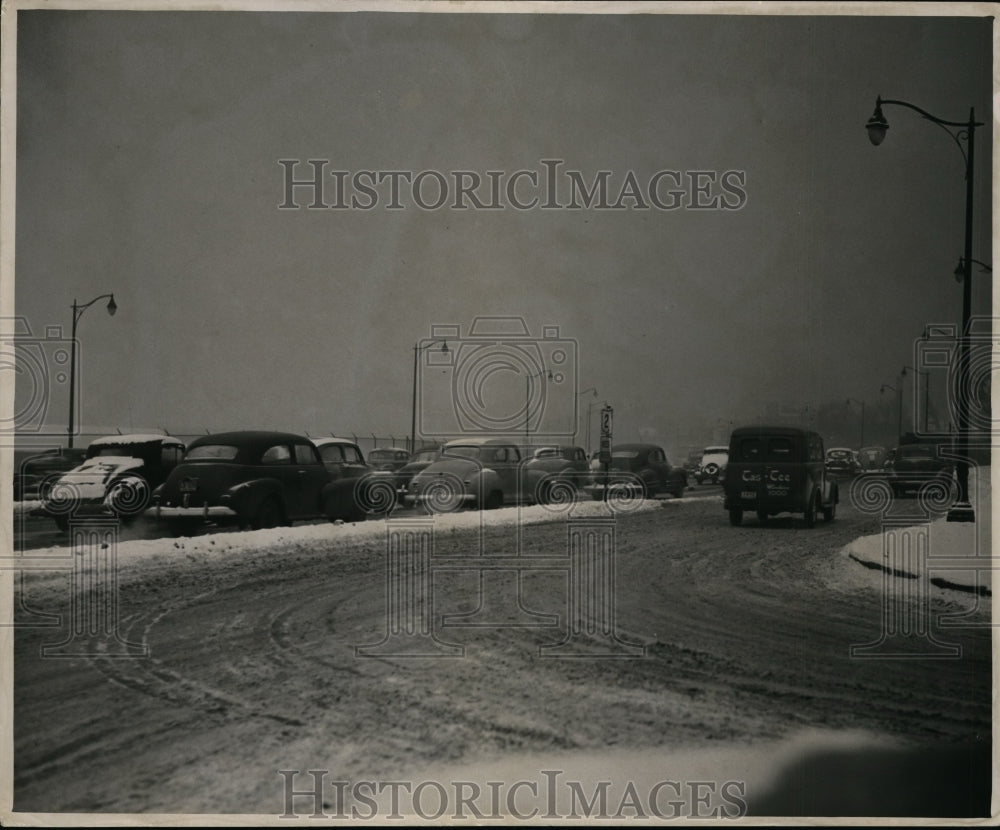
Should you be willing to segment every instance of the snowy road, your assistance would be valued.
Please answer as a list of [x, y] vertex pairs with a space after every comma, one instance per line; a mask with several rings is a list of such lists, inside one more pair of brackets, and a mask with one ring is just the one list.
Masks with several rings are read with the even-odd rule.
[[[15, 636], [15, 809], [24, 811], [281, 813], [285, 807], [280, 770], [324, 769], [336, 780], [417, 780], [445, 769], [484, 770], [507, 762], [537, 779], [539, 758], [560, 758], [564, 770], [591, 769], [608, 756], [635, 778], [659, 763], [674, 774], [729, 775], [739, 767], [751, 812], [763, 781], [734, 761], [740, 752], [814, 729], [873, 736], [907, 746], [940, 746], [986, 739], [991, 729], [989, 628], [933, 629], [939, 640], [962, 647], [960, 658], [921, 659], [922, 641], [913, 642], [913, 660], [851, 659], [849, 648], [879, 639], [884, 601], [881, 577], [839, 554], [846, 543], [879, 530], [877, 521], [842, 504], [835, 522], [807, 530], [797, 517], [730, 528], [718, 496], [670, 501], [612, 519], [617, 567], [612, 591], [574, 592], [581, 574], [567, 567], [568, 522], [536, 522], [538, 512], [495, 511], [480, 536], [474, 512], [434, 530], [430, 581], [409, 580], [433, 599], [432, 630], [447, 657], [401, 656], [400, 652], [356, 652], [386, 639], [398, 582], [387, 582], [386, 525], [381, 521], [352, 526], [319, 525], [183, 539], [126, 541], [118, 546], [118, 631], [131, 646], [81, 635], [73, 646], [93, 656], [41, 657], [41, 649], [66, 639], [68, 627], [18, 627]], [[38, 623], [42, 613], [70, 616], [76, 582], [67, 569], [29, 572], [18, 619]], [[974, 597], [940, 590], [926, 600], [934, 616], [973, 609]], [[614, 602], [617, 653], [588, 621], [608, 620], [607, 601]], [[575, 621], [584, 620], [570, 660], [547, 648], [566, 639]], [[693, 756], [725, 749], [729, 764], [697, 765]], [[585, 505], [578, 520], [594, 524], [598, 505]], [[914, 812], [921, 810], [922, 785], [911, 781]], [[498, 570], [475, 569], [472, 555], [496, 562]], [[537, 559], [516, 578], [517, 556]], [[971, 621], [989, 622], [978, 610]]]

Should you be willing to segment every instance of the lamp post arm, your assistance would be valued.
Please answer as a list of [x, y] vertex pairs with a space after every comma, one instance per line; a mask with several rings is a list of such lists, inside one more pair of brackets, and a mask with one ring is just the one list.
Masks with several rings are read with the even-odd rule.
[[[983, 122], [975, 122], [974, 117], [974, 109], [970, 110], [970, 119], [966, 122], [957, 122], [945, 120], [937, 117], [917, 106], [901, 100], [891, 99], [884, 99], [877, 97], [877, 106], [884, 104], [891, 104], [906, 107], [920, 114], [923, 118], [940, 127], [952, 138], [961, 153], [966, 169], [966, 177], [970, 179], [972, 172], [972, 143], [975, 127], [983, 126]], [[961, 143], [963, 137], [969, 142], [969, 153], [967, 154]], [[960, 128], [955, 133], [949, 127]]]
[[107, 293], [98, 296], [84, 304], [79, 304], [74, 300], [73, 306], [74, 322], [74, 332], [76, 323], [82, 315], [84, 311], [98, 301], [106, 298], [113, 299], [113, 294]]
[[920, 107], [904, 101], [895, 99], [883, 99], [879, 96], [877, 99], [877, 104], [890, 104], [903, 106], [915, 111], [928, 120], [943, 126], [966, 127], [972, 126], [974, 127], [983, 126], [983, 122], [974, 122], [971, 116], [969, 122], [960, 122], [948, 121], [935, 116]]

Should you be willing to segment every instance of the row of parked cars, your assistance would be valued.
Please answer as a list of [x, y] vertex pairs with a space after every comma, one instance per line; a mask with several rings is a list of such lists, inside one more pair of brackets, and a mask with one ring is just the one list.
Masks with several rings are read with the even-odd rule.
[[609, 487], [627, 484], [632, 495], [645, 498], [663, 494], [682, 495], [688, 483], [685, 470], [671, 466], [662, 447], [649, 444], [625, 444], [612, 447], [609, 469], [596, 468], [582, 447], [565, 445], [525, 446], [505, 438], [463, 439], [421, 449], [412, 455], [399, 447], [375, 448], [366, 458], [356, 442], [336, 437], [313, 439], [288, 432], [244, 431], [201, 436], [187, 445], [172, 436], [144, 434], [106, 436], [92, 442], [81, 458], [78, 451], [43, 453], [19, 465], [18, 498], [37, 498], [40, 502], [31, 514], [52, 518], [60, 529], [66, 530], [72, 517], [83, 515], [114, 515], [127, 522], [142, 514], [168, 524], [180, 533], [208, 523], [261, 529], [308, 519], [356, 521], [372, 514], [386, 513], [399, 504], [443, 511], [468, 506], [490, 509], [513, 503], [543, 503], [576, 499], [580, 494], [603, 499]]
[[[444, 512], [467, 506], [490, 510], [508, 504], [568, 502], [581, 496], [604, 500], [612, 490], [638, 498], [682, 495], [689, 484], [689, 470], [671, 465], [662, 447], [646, 443], [615, 445], [605, 466], [590, 458], [582, 447], [569, 445], [526, 446], [508, 438], [462, 439], [409, 452], [398, 447], [376, 448], [366, 458], [356, 442], [336, 437], [316, 439], [284, 432], [244, 431], [201, 436], [187, 445], [172, 436], [143, 434], [107, 436], [93, 441], [82, 456], [75, 450], [40, 454], [20, 465], [19, 495], [39, 498], [34, 514], [50, 517], [64, 531], [73, 515], [114, 515], [127, 522], [142, 514], [156, 519], [183, 533], [209, 523], [261, 529], [308, 519], [355, 521], [390, 511], [400, 504]], [[711, 446], [702, 450], [693, 479], [724, 484], [724, 502], [732, 523], [739, 524], [745, 511], [753, 510], [762, 522], [780, 512], [803, 513], [810, 525], [819, 513], [832, 521], [839, 498], [838, 474], [855, 474], [869, 467], [885, 473], [896, 494], [920, 491], [930, 480], [949, 487], [955, 471], [932, 444], [911, 443], [885, 453], [878, 447], [859, 452], [844, 448], [825, 449], [818, 433], [785, 427], [745, 427], [733, 431], [728, 446]]]

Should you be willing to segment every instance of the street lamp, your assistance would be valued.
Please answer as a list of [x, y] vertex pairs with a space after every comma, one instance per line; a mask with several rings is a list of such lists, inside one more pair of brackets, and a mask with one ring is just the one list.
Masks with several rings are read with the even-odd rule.
[[418, 362], [419, 354], [426, 349], [438, 344], [442, 342], [441, 353], [446, 355], [448, 352], [447, 342], [440, 340], [434, 340], [423, 345], [415, 343], [413, 347], [414, 354], [413, 377], [411, 418], [410, 449], [411, 454], [415, 452], [416, 409], [417, 405], [417, 382]]
[[[589, 387], [576, 394], [576, 398], [578, 399], [582, 396], [588, 393], [588, 392], [592, 394], [592, 397], [596, 398], [598, 393], [595, 387]], [[577, 421], [577, 430], [574, 434], [574, 441], [578, 440], [577, 439], [578, 429], [578, 418]], [[589, 421], [588, 423], [588, 440], [589, 438]], [[589, 415], [589, 406], [588, 408], [588, 417]], [[589, 447], [588, 450], [589, 453]]]
[[[954, 272], [955, 280], [960, 283], [963, 281], [966, 270], [965, 261], [961, 256]], [[980, 272], [992, 272], [992, 267], [976, 259], [972, 259], [971, 262], [980, 266]]]
[[897, 445], [902, 434], [902, 430], [901, 426], [902, 422], [902, 403], [901, 388], [894, 387], [888, 384], [882, 384], [880, 388], [880, 394], [883, 394], [886, 389], [890, 389], [897, 394], [898, 417], [897, 434]]
[[71, 331], [71, 351], [69, 395], [68, 444], [68, 448], [72, 449], [73, 445], [75, 410], [76, 341], [77, 324], [84, 311], [96, 302], [105, 298], [110, 298], [106, 308], [110, 316], [114, 316], [117, 310], [117, 306], [112, 292], [98, 296], [84, 304], [78, 304], [74, 298], [72, 307], [73, 317]]
[[[923, 421], [925, 432], [928, 427], [928, 401], [929, 387], [928, 378], [930, 373], [924, 370], [920, 370], [906, 364], [902, 369], [900, 374], [900, 378], [905, 378], [908, 369], [924, 376], [924, 392]], [[914, 431], [919, 433], [920, 425], [919, 419], [916, 416], [916, 410], [914, 407]]]
[[855, 399], [848, 397], [846, 400], [845, 405], [849, 407], [852, 402], [860, 404], [861, 408], [861, 420], [859, 449], [865, 446], [864, 438], [865, 416], [865, 402], [860, 400]]
[[[974, 161], [974, 148], [975, 128], [984, 124], [975, 120], [974, 107], [970, 109], [968, 122], [954, 122], [941, 119], [912, 104], [900, 100], [882, 99], [878, 96], [873, 114], [866, 125], [871, 143], [876, 146], [882, 143], [889, 126], [882, 112], [882, 104], [898, 105], [911, 109], [941, 128], [951, 136], [962, 155], [965, 163], [966, 194], [965, 213], [964, 257], [959, 261], [963, 267], [963, 304], [962, 331], [957, 388], [959, 392], [958, 405], [959, 433], [957, 475], [960, 495], [946, 516], [948, 521], [975, 522], [974, 511], [969, 500], [968, 483], [969, 461], [969, 404], [967, 386], [970, 346], [968, 329], [971, 317], [972, 292], [971, 288]], [[967, 152], [962, 148], [962, 140], [966, 142]]]
[[535, 378], [544, 375], [549, 379], [553, 379], [552, 370], [543, 368], [535, 373], [526, 375], [526, 395], [525, 418], [525, 440], [526, 444], [530, 444], [530, 401], [531, 381]]
[[586, 449], [588, 456], [592, 453], [591, 441], [591, 430], [592, 410], [594, 406], [607, 406], [607, 401], [598, 402], [596, 401], [591, 401], [588, 405], [587, 421], [586, 440], [587, 442]]

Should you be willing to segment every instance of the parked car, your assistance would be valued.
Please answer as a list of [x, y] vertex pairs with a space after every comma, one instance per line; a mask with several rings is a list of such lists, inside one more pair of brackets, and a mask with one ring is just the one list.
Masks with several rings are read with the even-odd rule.
[[373, 448], [368, 454], [368, 464], [372, 469], [380, 471], [395, 471], [406, 465], [410, 459], [410, 453], [404, 449], [393, 447]]
[[954, 493], [955, 469], [953, 462], [939, 456], [937, 445], [922, 443], [902, 444], [895, 449], [892, 460], [886, 469], [893, 492], [897, 495], [916, 493], [926, 486], [936, 482], [947, 492]]
[[858, 458], [863, 470], [882, 470], [885, 463], [887, 454], [885, 447], [881, 446], [862, 447], [858, 452]]
[[409, 505], [418, 505], [435, 512], [451, 511], [463, 506], [471, 506], [483, 509], [496, 509], [506, 504], [533, 500], [535, 487], [542, 475], [541, 471], [522, 471], [522, 457], [518, 444], [503, 438], [468, 438], [445, 443], [439, 458], [413, 477], [403, 499]]
[[577, 492], [586, 486], [590, 479], [590, 467], [585, 450], [581, 447], [573, 445], [555, 445], [535, 448], [533, 455], [524, 464], [526, 475], [537, 481], [534, 501], [545, 503], [558, 499], [575, 498]]
[[[355, 466], [346, 461], [344, 452], [319, 448], [308, 438], [290, 433], [263, 431], [242, 431], [203, 436], [192, 442], [182, 461], [153, 495], [154, 506], [147, 513], [169, 523], [177, 533], [208, 523], [237, 525], [241, 528], [269, 528], [299, 520], [322, 518], [355, 521], [365, 516], [355, 497], [359, 476], [353, 474]], [[321, 454], [334, 460], [327, 464]]]
[[152, 492], [163, 482], [180, 461], [185, 449], [184, 443], [174, 437], [152, 434], [126, 434], [103, 437], [92, 442], [87, 449], [85, 459], [80, 465], [56, 478], [50, 486], [46, 483], [47, 492], [40, 508], [32, 513], [51, 516], [62, 531], [68, 529], [70, 518], [85, 515], [114, 515], [127, 522], [139, 515], [149, 506]]
[[856, 474], [860, 472], [862, 468], [857, 453], [851, 449], [838, 447], [826, 450], [825, 463], [827, 471], [834, 474], [839, 474], [847, 476]]
[[323, 463], [334, 480], [343, 479], [354, 479], [373, 471], [371, 467], [366, 462], [363, 453], [357, 443], [348, 439], [336, 437], [312, 439], [312, 443], [316, 446]]
[[822, 438], [818, 433], [791, 427], [754, 426], [737, 428], [730, 436], [729, 463], [724, 485], [724, 509], [728, 511], [731, 525], [740, 525], [745, 511], [755, 511], [759, 521], [765, 525], [769, 517], [783, 512], [802, 513], [807, 527], [813, 527], [820, 511], [827, 522], [834, 520], [839, 499], [839, 487], [835, 477], [827, 472]]
[[724, 476], [728, 461], [728, 446], [710, 446], [703, 449], [699, 470], [695, 477], [699, 485], [707, 480], [717, 485]]
[[432, 444], [421, 448], [411, 455], [407, 463], [394, 472], [393, 478], [397, 496], [397, 501], [402, 502], [406, 494], [411, 481], [415, 475], [435, 461], [441, 456], [442, 444]]
[[44, 498], [52, 483], [60, 476], [76, 467], [86, 459], [86, 448], [54, 448], [46, 451], [18, 458], [19, 454], [15, 453], [15, 468], [13, 480], [13, 500], [18, 501]]
[[663, 449], [659, 445], [641, 443], [613, 445], [611, 449], [610, 468], [606, 474], [602, 469], [593, 473], [590, 485], [586, 488], [594, 500], [604, 500], [608, 487], [633, 487], [637, 498], [652, 498], [658, 495], [669, 494], [680, 498], [687, 486], [687, 476], [683, 468], [671, 466]]

